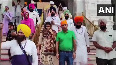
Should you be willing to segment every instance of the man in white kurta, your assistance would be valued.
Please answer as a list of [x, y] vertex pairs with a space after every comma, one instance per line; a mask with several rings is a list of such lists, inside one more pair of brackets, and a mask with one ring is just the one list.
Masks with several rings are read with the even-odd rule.
[[70, 18], [70, 14], [72, 14], [68, 11], [70, 10], [68, 10], [64, 12], [65, 19], [63, 20], [67, 20], [68, 27], [68, 31], [69, 30], [74, 26], [73, 19]]
[[16, 6], [16, 23], [17, 25], [20, 24], [22, 19], [21, 14], [21, 7], [22, 7], [19, 1], [17, 2], [18, 4]]
[[51, 22], [52, 24], [52, 29], [56, 31], [58, 33], [60, 26], [60, 22], [61, 22], [59, 17], [57, 16], [55, 16], [55, 11], [52, 11], [51, 14], [51, 16], [48, 16], [45, 21], [46, 22]]
[[41, 22], [40, 17], [39, 18], [39, 13], [38, 13], [35, 11], [34, 10], [30, 5], [30, 7], [29, 11], [30, 9], [29, 14], [29, 18], [33, 19], [34, 21], [34, 25], [35, 27], [37, 22], [36, 21], [37, 18], [38, 22], [38, 26]]
[[12, 3], [12, 21], [10, 21], [14, 23], [13, 24], [15, 23], [16, 15], [16, 8], [14, 0]]
[[[76, 25], [76, 26], [71, 29], [71, 30], [75, 32], [77, 45], [76, 58], [74, 60], [74, 65], [87, 65], [87, 61], [88, 55], [87, 57], [88, 53], [86, 53], [90, 51], [89, 44], [89, 42], [90, 44], [89, 39], [86, 27], [84, 26], [82, 26], [83, 18], [81, 21], [80, 19], [79, 21], [80, 17], [83, 17], [81, 16], [77, 17], [79, 16], [75, 17], [75, 18], [74, 20]], [[77, 20], [75, 20], [75, 19], [79, 19]]]

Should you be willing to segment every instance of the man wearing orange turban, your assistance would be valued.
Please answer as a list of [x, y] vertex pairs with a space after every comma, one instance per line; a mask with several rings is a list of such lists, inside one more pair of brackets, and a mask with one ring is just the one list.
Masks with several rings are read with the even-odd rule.
[[74, 60], [74, 65], [87, 65], [87, 54], [88, 56], [87, 52], [90, 52], [89, 44], [89, 42], [90, 44], [89, 39], [86, 27], [82, 25], [84, 19], [83, 16], [76, 16], [74, 19], [74, 21], [76, 25], [75, 27], [71, 29], [71, 30], [75, 32], [77, 45], [77, 47], [76, 51], [77, 49], [76, 54], [76, 58]]
[[75, 38], [76, 40], [74, 32], [67, 29], [68, 25], [66, 20], [65, 20], [61, 22], [61, 25], [62, 31], [57, 34], [56, 43], [56, 56], [59, 60], [59, 65], [65, 65], [65, 60], [69, 65], [73, 65], [73, 59], [75, 59], [76, 53], [75, 55], [76, 49], [76, 42]]

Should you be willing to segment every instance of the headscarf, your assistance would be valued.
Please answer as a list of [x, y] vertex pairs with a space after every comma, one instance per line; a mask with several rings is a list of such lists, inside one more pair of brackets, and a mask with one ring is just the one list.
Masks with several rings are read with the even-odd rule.
[[31, 29], [26, 25], [25, 24], [21, 24], [17, 26], [17, 32], [21, 30], [24, 34], [26, 36], [24, 37], [29, 37], [31, 33]]
[[68, 21], [65, 20], [61, 21], [61, 26], [67, 24], [67, 22]]
[[74, 19], [75, 24], [76, 23], [79, 22], [83, 22], [84, 19], [83, 16], [76, 16]]
[[26, 19], [25, 14], [27, 13], [29, 12], [27, 12], [25, 13], [24, 14], [24, 20], [21, 21], [21, 24], [24, 24], [28, 26], [29, 28], [30, 26], [31, 32], [31, 33], [35, 33], [35, 30], [34, 23], [33, 19], [29, 18], [29, 14], [28, 17], [28, 19]]
[[103, 23], [107, 24], [107, 20], [105, 19], [100, 19], [98, 20], [98, 24], [99, 26], [101, 22], [105, 22]]
[[27, 20], [26, 17], [26, 13], [28, 13], [28, 18], [29, 20], [29, 13], [28, 12], [24, 12], [24, 20]]
[[29, 4], [29, 10], [32, 6], [33, 9], [35, 9], [35, 5], [33, 4]]
[[52, 1], [50, 1], [50, 4], [54, 4], [54, 2]]

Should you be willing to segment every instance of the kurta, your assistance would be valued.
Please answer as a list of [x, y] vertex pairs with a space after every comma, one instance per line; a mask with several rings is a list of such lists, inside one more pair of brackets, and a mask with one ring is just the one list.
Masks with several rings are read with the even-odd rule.
[[76, 55], [76, 59], [75, 57], [74, 62], [81, 63], [83, 63], [85, 65], [87, 64], [87, 58], [88, 58], [87, 54], [88, 56], [87, 51], [87, 47], [89, 47], [89, 39], [87, 31], [85, 26], [81, 26], [81, 28], [79, 29], [77, 29], [74, 27], [71, 29], [75, 32], [77, 45]]
[[56, 31], [58, 34], [58, 30], [60, 26], [60, 22], [61, 22], [59, 17], [58, 16], [54, 16], [52, 17], [50, 16], [46, 18], [45, 22], [49, 22], [53, 21], [54, 23], [54, 25], [52, 25], [52, 29]]
[[4, 15], [3, 22], [3, 35], [4, 33], [7, 34], [9, 29], [8, 30], [8, 25], [11, 20], [12, 20], [12, 16], [10, 12], [4, 12], [3, 15]]
[[[11, 40], [13, 41], [7, 41], [2, 43], [1, 48], [4, 49], [10, 49], [10, 51], [12, 58], [12, 62], [11, 60], [12, 65], [17, 64], [15, 65], [24, 65], [25, 62], [25, 65], [28, 63], [24, 61], [26, 60], [24, 55], [22, 54], [24, 54], [21, 49], [19, 45], [16, 40]], [[22, 41], [21, 44], [24, 49], [25, 50], [27, 54], [32, 56], [32, 65], [38, 65], [38, 60], [37, 51], [35, 43], [29, 40], [24, 40], [26, 41]], [[14, 63], [15, 60], [17, 63]], [[23, 61], [20, 60], [25, 60]], [[19, 60], [21, 61], [18, 61]], [[18, 64], [18, 63], [19, 63], [20, 64]]]
[[16, 17], [16, 6], [12, 6], [12, 17], [13, 17], [11, 22], [13, 22], [14, 24]]
[[39, 15], [36, 11], [32, 11], [34, 12], [29, 12], [29, 18], [33, 19], [34, 23], [34, 26], [36, 26], [36, 18], [38, 20], [38, 24], [42, 23], [41, 22]]

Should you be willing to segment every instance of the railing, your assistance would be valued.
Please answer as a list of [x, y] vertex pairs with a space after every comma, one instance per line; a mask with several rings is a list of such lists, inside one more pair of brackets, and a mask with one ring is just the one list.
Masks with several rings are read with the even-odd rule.
[[44, 20], [43, 21], [44, 17], [44, 13], [42, 11], [41, 19], [41, 23], [40, 24], [36, 26], [36, 31], [32, 40], [33, 40], [36, 45], [38, 44], [39, 40], [40, 33]]
[[87, 18], [86, 17], [83, 12], [82, 15], [84, 18], [84, 27], [85, 25], [88, 31], [88, 34], [91, 36], [93, 36], [94, 32], [99, 29], [97, 25], [95, 25]]

